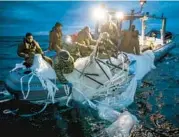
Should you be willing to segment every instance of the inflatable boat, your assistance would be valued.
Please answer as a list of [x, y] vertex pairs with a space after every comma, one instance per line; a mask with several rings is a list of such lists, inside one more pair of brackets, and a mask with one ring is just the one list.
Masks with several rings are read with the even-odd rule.
[[[46, 100], [47, 98], [48, 91], [43, 88], [41, 83], [37, 77], [34, 77], [30, 84], [30, 93], [28, 93], [29, 88], [28, 86], [28, 82], [30, 78], [30, 74], [29, 76], [30, 71], [27, 69], [17, 69], [17, 70], [10, 72], [8, 76], [5, 81], [5, 86], [8, 92], [15, 96], [16, 98], [20, 100], [31, 101], [35, 101]], [[155, 59], [155, 61], [157, 61], [167, 54], [171, 49], [175, 47], [175, 43], [173, 42], [172, 42], [165, 45], [154, 51]], [[56, 91], [55, 98], [58, 99], [63, 99], [67, 98], [67, 95], [64, 89], [63, 85], [61, 85], [57, 80], [57, 86], [59, 90]], [[29, 94], [27, 98], [25, 100], [22, 91], [23, 89], [24, 95]], [[25, 76], [23, 79], [21, 78], [24, 76]], [[24, 82], [21, 82], [22, 81]]]

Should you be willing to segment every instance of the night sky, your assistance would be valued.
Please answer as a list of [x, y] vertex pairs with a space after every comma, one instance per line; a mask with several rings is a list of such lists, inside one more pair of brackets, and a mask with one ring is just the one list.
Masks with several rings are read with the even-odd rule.
[[[21, 2], [22, 1], [14, 2], [4, 2], [0, 1], [0, 36], [22, 36], [27, 32], [31, 32], [35, 35], [48, 35], [49, 30], [51, 30], [52, 26], [58, 21], [63, 24], [63, 33], [70, 34], [78, 31], [82, 28], [87, 25], [94, 29], [95, 22], [93, 19], [91, 14], [93, 9], [97, 6], [103, 2], [96, 2], [92, 1], [86, 2], [80, 1], [76, 2], [72, 1], [64, 1], [66, 2], [59, 1], [55, 1], [51, 2], [47, 1]], [[168, 1], [170, 2], [162, 1], [148, 1], [144, 8], [144, 12], [148, 11], [153, 14], [161, 16], [162, 12], [168, 18], [167, 23], [167, 30], [175, 33], [179, 33], [179, 1]], [[135, 1], [129, 2], [116, 1], [114, 2], [105, 2], [108, 8], [110, 8], [125, 12], [125, 13], [129, 13], [131, 9], [136, 9], [136, 12], [139, 8], [139, 2]], [[152, 21], [149, 27], [155, 27], [157, 28], [161, 26], [158, 21]], [[139, 28], [139, 23], [136, 27]]]

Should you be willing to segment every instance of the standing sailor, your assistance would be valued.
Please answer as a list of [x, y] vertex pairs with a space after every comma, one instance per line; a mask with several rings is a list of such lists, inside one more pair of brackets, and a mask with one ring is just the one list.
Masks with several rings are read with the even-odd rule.
[[135, 25], [133, 25], [131, 26], [132, 30], [132, 37], [131, 46], [133, 47], [134, 51], [135, 54], [138, 55], [140, 54], [140, 49], [139, 40], [138, 36], [139, 34], [138, 30], [135, 30]]
[[58, 52], [63, 48], [62, 45], [62, 24], [58, 22], [57, 22], [54, 27], [51, 31], [49, 35], [49, 48], [47, 49], [52, 50], [56, 50], [54, 51]]
[[122, 34], [123, 36], [120, 47], [119, 46], [119, 50], [127, 53], [130, 53], [138, 55], [140, 54], [140, 48], [138, 36], [138, 32], [139, 31], [135, 30], [135, 26], [133, 25], [132, 24], [131, 29], [130, 31], [123, 31]]

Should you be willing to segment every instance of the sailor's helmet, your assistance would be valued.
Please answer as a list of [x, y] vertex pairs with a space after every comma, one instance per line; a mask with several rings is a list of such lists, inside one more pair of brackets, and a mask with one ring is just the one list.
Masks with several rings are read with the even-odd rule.
[[58, 56], [62, 59], [64, 60], [68, 60], [70, 57], [70, 53], [69, 52], [65, 50], [60, 50], [62, 51], [58, 52]]

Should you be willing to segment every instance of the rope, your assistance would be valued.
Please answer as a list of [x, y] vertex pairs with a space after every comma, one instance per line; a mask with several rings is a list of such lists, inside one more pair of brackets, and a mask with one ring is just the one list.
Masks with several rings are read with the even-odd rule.
[[90, 65], [91, 65], [93, 60], [94, 60], [94, 57], [96, 57], [99, 43], [101, 41], [102, 37], [102, 36], [101, 34], [97, 40], [95, 47], [93, 51], [90, 55], [89, 58], [90, 56], [90, 60], [87, 62], [86, 62], [85, 66], [82, 71], [82, 75], [81, 73], [80, 78], [84, 73], [85, 69]]
[[68, 85], [64, 85], [63, 88], [64, 86], [64, 90], [67, 96], [71, 95], [70, 94], [70, 89]]
[[66, 105], [67, 107], [71, 107], [69, 105], [69, 103], [72, 98], [72, 93], [71, 93], [67, 100]]
[[0, 103], [3, 103], [11, 100], [14, 99], [14, 96], [10, 94], [7, 90], [2, 89], [0, 92], [0, 96], [1, 96], [5, 97], [0, 99]]
[[19, 64], [15, 64], [17, 65], [9, 72], [12, 72], [20, 68], [25, 69], [26, 68], [23, 64], [23, 63]]
[[30, 91], [30, 85], [31, 81], [33, 78], [34, 74], [31, 74], [33, 75], [29, 78], [28, 83], [28, 91], [25, 97], [25, 99], [27, 99], [29, 95]]
[[[33, 114], [18, 114], [18, 116], [23, 117], [31, 117], [41, 113], [47, 108], [48, 104], [47, 101], [44, 106], [40, 111], [32, 113]], [[20, 110], [18, 109], [14, 110], [6, 109], [2, 112], [5, 114], [10, 114], [17, 115], [17, 112]]]
[[29, 88], [31, 87], [29, 85], [33, 77], [32, 78], [33, 74], [32, 76], [31, 75], [30, 82], [28, 80], [28, 91], [26, 95], [25, 94], [24, 90], [23, 89], [23, 78], [32, 74], [32, 72], [27, 75], [22, 76], [20, 79], [21, 86], [21, 90], [23, 97], [23, 99], [27, 99], [28, 96], [30, 91]]

